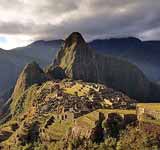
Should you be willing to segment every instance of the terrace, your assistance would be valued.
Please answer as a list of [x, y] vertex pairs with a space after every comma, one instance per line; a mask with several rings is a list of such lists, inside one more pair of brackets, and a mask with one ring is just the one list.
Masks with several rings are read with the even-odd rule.
[[160, 103], [147, 103], [143, 104], [145, 103], [141, 103], [137, 105], [136, 109], [137, 113], [137, 117], [139, 121], [150, 122], [159, 122], [160, 125]]

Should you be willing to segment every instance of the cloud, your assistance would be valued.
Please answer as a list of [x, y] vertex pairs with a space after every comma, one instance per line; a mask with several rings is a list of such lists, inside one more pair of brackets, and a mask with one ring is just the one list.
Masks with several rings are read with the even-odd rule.
[[0, 0], [0, 15], [4, 17], [0, 17], [0, 36], [4, 35], [12, 40], [12, 38], [21, 37], [25, 39], [19, 41], [23, 43], [29, 42], [40, 39], [49, 39], [64, 38], [68, 34], [74, 31], [78, 31], [85, 35], [85, 39], [90, 40], [96, 38], [114, 37], [131, 36], [136, 36], [141, 38], [144, 40], [148, 40], [155, 39], [160, 40], [160, 34], [159, 30], [160, 22], [160, 0], [120, 0], [116, 1], [110, 0], [80, 0], [78, 1], [72, 0], [13, 0]]

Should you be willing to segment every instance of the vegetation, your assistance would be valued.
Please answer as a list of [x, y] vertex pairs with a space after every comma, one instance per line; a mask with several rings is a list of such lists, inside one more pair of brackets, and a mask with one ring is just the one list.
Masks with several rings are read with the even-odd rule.
[[155, 134], [145, 132], [143, 129], [140, 129], [136, 127], [129, 127], [124, 131], [123, 131], [117, 144], [117, 149], [120, 150], [135, 149], [135, 150], [139, 149], [138, 150], [144, 149], [145, 150], [152, 150], [150, 149], [158, 150], [160, 147], [160, 142], [158, 138], [157, 139], [156, 134], [154, 135]]
[[140, 103], [136, 106], [141, 107], [152, 110], [156, 110], [160, 111], [160, 104], [158, 103]]
[[[55, 115], [54, 112], [47, 111], [46, 113], [40, 113], [40, 108], [42, 107], [46, 97], [53, 97], [56, 95], [53, 93], [47, 92], [53, 84], [53, 82], [49, 81], [40, 86], [36, 84], [27, 89], [24, 93], [21, 94], [20, 98], [12, 102], [11, 108], [13, 116], [9, 121], [4, 124], [0, 126], [0, 147], [5, 149], [9, 148], [14, 150], [28, 150], [32, 149], [43, 150], [54, 150], [64, 149], [69, 150], [75, 149], [79, 150], [83, 149], [106, 150], [127, 150], [127, 145], [131, 145], [135, 138], [136, 140], [134, 144], [137, 146], [132, 146], [129, 148], [135, 150], [144, 148], [149, 150], [150, 149], [159, 149], [158, 138], [156, 134], [151, 135], [144, 130], [139, 128], [139, 126], [135, 124], [128, 127], [123, 124], [123, 115], [135, 115], [137, 110], [107, 109], [98, 109], [85, 115], [83, 115], [73, 120], [64, 120], [55, 121], [53, 116]], [[82, 96], [87, 95], [87, 93], [91, 87], [86, 84], [84, 87], [80, 82], [76, 82], [73, 86], [69, 88], [63, 89], [65, 93], [77, 96]], [[105, 120], [109, 113], [114, 115], [110, 120]], [[72, 131], [80, 131], [76, 133]], [[79, 91], [79, 93], [75, 93]], [[51, 102], [54, 100], [50, 100]]]
[[142, 117], [141, 116], [141, 121], [145, 123], [149, 123], [157, 125], [160, 125], [160, 113], [159, 115], [160, 109], [160, 104], [158, 103], [139, 103], [137, 106], [138, 109], [142, 108], [140, 109], [144, 110], [144, 113]]
[[31, 86], [28, 90], [27, 90], [24, 92], [18, 94], [22, 96], [19, 96], [19, 98], [15, 98], [12, 100], [11, 107], [11, 113], [14, 114], [19, 114], [19, 113], [28, 111], [28, 108], [31, 108], [33, 105], [33, 103], [35, 99], [36, 95], [36, 91], [38, 90], [38, 86], [36, 85]]

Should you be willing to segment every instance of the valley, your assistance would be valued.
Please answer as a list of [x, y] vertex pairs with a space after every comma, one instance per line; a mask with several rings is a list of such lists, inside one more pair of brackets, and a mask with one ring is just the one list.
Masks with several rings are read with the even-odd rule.
[[109, 56], [103, 56], [90, 49], [80, 33], [74, 32], [67, 38], [50, 65], [43, 69], [34, 61], [26, 65], [20, 74], [11, 96], [2, 108], [0, 119], [0, 149], [9, 150], [69, 150], [80, 150], [84, 149], [88, 150], [92, 149], [97, 150], [102, 149], [121, 150], [136, 149], [145, 149], [149, 150], [155, 148], [160, 149], [160, 123], [160, 103], [146, 103], [139, 103], [147, 98], [155, 98], [159, 87], [150, 82], [140, 70], [135, 66], [123, 60]]

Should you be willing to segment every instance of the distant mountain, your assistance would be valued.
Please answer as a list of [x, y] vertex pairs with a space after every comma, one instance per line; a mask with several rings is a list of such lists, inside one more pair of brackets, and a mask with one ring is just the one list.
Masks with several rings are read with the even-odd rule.
[[133, 37], [128, 37], [130, 38], [118, 38], [99, 40], [95, 40], [89, 43], [90, 47], [92, 47], [98, 51], [104, 53], [114, 56], [126, 59], [127, 60], [134, 64], [136, 64], [145, 74], [148, 78], [154, 81], [155, 81], [159, 80], [160, 76], [160, 71], [159, 67], [160, 63], [160, 41], [142, 41], [138, 39]]
[[0, 77], [0, 100], [2, 101], [7, 99], [9, 97], [7, 96], [3, 96], [7, 94], [5, 93], [10, 93], [9, 91], [12, 89], [15, 84], [19, 74], [27, 63], [34, 61], [38, 62], [40, 65], [40, 66], [44, 67], [51, 62], [52, 59], [56, 52], [59, 48], [63, 41], [61, 40], [56, 40], [54, 41], [38, 41], [31, 44], [25, 47], [22, 47], [10, 50], [11, 51], [6, 51], [2, 49], [0, 49], [0, 72], [1, 70]]
[[63, 48], [61, 48], [57, 55], [56, 59], [54, 61], [53, 66], [58, 66], [62, 68], [65, 72], [67, 76], [71, 78], [85, 81], [90, 82], [102, 83], [116, 90], [122, 91], [131, 97], [140, 100], [147, 100], [151, 96], [154, 101], [155, 97], [152, 97], [151, 86], [152, 85], [150, 82], [140, 70], [134, 65], [133, 65], [127, 61], [116, 58], [111, 56], [105, 55], [100, 54], [90, 48], [83, 38], [80, 33], [72, 33], [65, 41]]
[[16, 55], [14, 54], [21, 56], [30, 57], [35, 59], [37, 63], [38, 63], [43, 67], [47, 65], [51, 60], [55, 54], [57, 50], [62, 45], [63, 41], [64, 40], [59, 40], [47, 41], [39, 40], [41, 41], [37, 41], [25, 47], [22, 47], [10, 50], [10, 53]]

